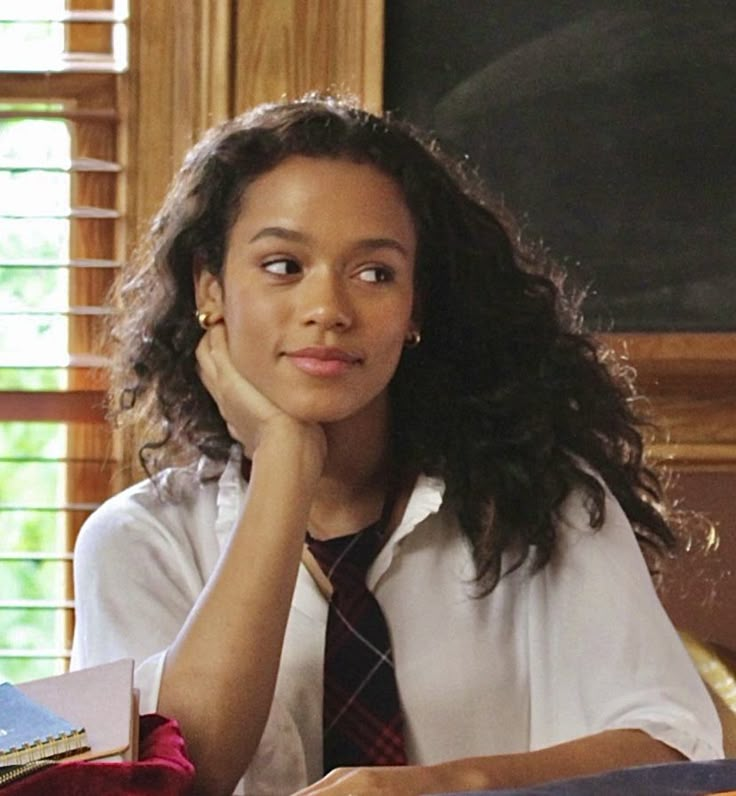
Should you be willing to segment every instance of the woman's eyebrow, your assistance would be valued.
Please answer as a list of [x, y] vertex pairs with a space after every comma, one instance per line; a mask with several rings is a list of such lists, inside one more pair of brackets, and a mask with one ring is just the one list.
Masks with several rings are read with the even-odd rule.
[[356, 241], [355, 248], [366, 249], [371, 251], [384, 248], [390, 248], [396, 250], [405, 257], [409, 258], [410, 254], [406, 247], [397, 240], [392, 238], [377, 237], [379, 238], [367, 238]]
[[[293, 242], [310, 244], [314, 239], [306, 233], [279, 226], [271, 226], [260, 229], [248, 242], [253, 243], [267, 237], [274, 237]], [[389, 237], [372, 237], [357, 240], [352, 244], [353, 248], [372, 251], [384, 248], [392, 248], [408, 258], [410, 254], [406, 247], [397, 240]]]
[[265, 237], [275, 237], [294, 242], [307, 243], [311, 241], [310, 235], [294, 230], [278, 226], [270, 226], [260, 229], [248, 242], [253, 243]]

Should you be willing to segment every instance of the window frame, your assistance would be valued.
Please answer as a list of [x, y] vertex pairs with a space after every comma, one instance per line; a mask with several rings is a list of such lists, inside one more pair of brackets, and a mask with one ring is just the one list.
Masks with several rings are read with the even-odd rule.
[[[115, 169], [101, 168], [93, 161], [115, 162], [121, 146], [121, 118], [129, 86], [127, 74], [113, 71], [108, 64], [94, 69], [94, 57], [79, 65], [72, 57], [67, 67], [49, 72], [0, 70], [0, 99], [9, 102], [52, 102], [61, 105], [60, 112], [29, 111], [27, 118], [66, 118], [71, 126], [72, 162], [70, 173], [69, 325], [67, 349], [70, 355], [67, 390], [40, 391], [17, 389], [0, 391], [0, 421], [53, 422], [67, 424], [67, 444], [64, 458], [66, 495], [56, 510], [65, 516], [65, 551], [3, 554], [3, 561], [61, 561], [65, 568], [63, 591], [52, 602], [63, 615], [63, 654], [55, 655], [15, 649], [10, 657], [32, 660], [53, 657], [68, 661], [74, 625], [73, 604], [72, 552], [80, 526], [93, 509], [115, 490], [113, 441], [104, 412], [105, 381], [100, 346], [100, 310], [86, 311], [86, 307], [103, 308], [116, 266], [125, 250], [121, 178]], [[73, 53], [112, 53], [112, 30], [111, 22], [79, 21], [79, 17], [65, 27], [66, 51]], [[79, 9], [113, 11], [114, 0], [66, 0], [71, 20]], [[89, 212], [75, 213], [74, 208], [96, 207], [108, 208], [101, 218], [89, 218]], [[22, 600], [30, 608], [44, 608], [46, 601]], [[13, 600], [6, 600], [6, 607], [12, 609]]]

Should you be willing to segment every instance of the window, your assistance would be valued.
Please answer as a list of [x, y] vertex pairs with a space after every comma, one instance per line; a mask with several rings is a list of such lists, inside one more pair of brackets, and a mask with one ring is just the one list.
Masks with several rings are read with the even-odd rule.
[[119, 152], [120, 116], [125, 96], [127, 3], [109, 0], [0, 0], [0, 335], [0, 656], [0, 679], [16, 681], [53, 674], [66, 668], [73, 626], [72, 550], [80, 524], [112, 490], [113, 451], [102, 408], [104, 388], [101, 322], [107, 312], [106, 296], [123, 249]]

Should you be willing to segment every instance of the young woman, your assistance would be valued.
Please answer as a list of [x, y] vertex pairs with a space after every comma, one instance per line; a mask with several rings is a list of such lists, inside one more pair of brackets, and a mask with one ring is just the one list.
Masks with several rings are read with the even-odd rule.
[[[310, 97], [300, 102], [262, 106], [210, 132], [188, 157], [136, 262], [122, 277], [112, 391], [117, 417], [143, 431], [141, 454], [153, 477], [111, 499], [90, 518], [80, 537], [76, 553], [77, 624], [72, 664], [78, 667], [132, 655], [143, 710], [177, 717], [197, 768], [199, 792], [265, 794], [414, 794], [517, 785], [645, 762], [718, 757], [722, 752], [716, 714], [652, 587], [639, 544], [656, 552], [676, 541], [661, 506], [657, 479], [645, 464], [625, 375], [579, 330], [577, 313], [542, 254], [521, 244], [514, 227], [464, 172], [408, 128], [333, 99]], [[370, 547], [361, 572], [353, 553]]]

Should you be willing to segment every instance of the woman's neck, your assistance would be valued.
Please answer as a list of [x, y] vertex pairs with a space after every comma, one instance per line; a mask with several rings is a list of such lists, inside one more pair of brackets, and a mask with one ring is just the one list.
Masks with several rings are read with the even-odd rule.
[[329, 453], [323, 474], [320, 480], [310, 514], [310, 531], [316, 538], [329, 538], [354, 532], [375, 522], [381, 515], [391, 477], [390, 437], [387, 411], [380, 421], [376, 423], [376, 414], [354, 417], [343, 423], [331, 424], [325, 427]]

